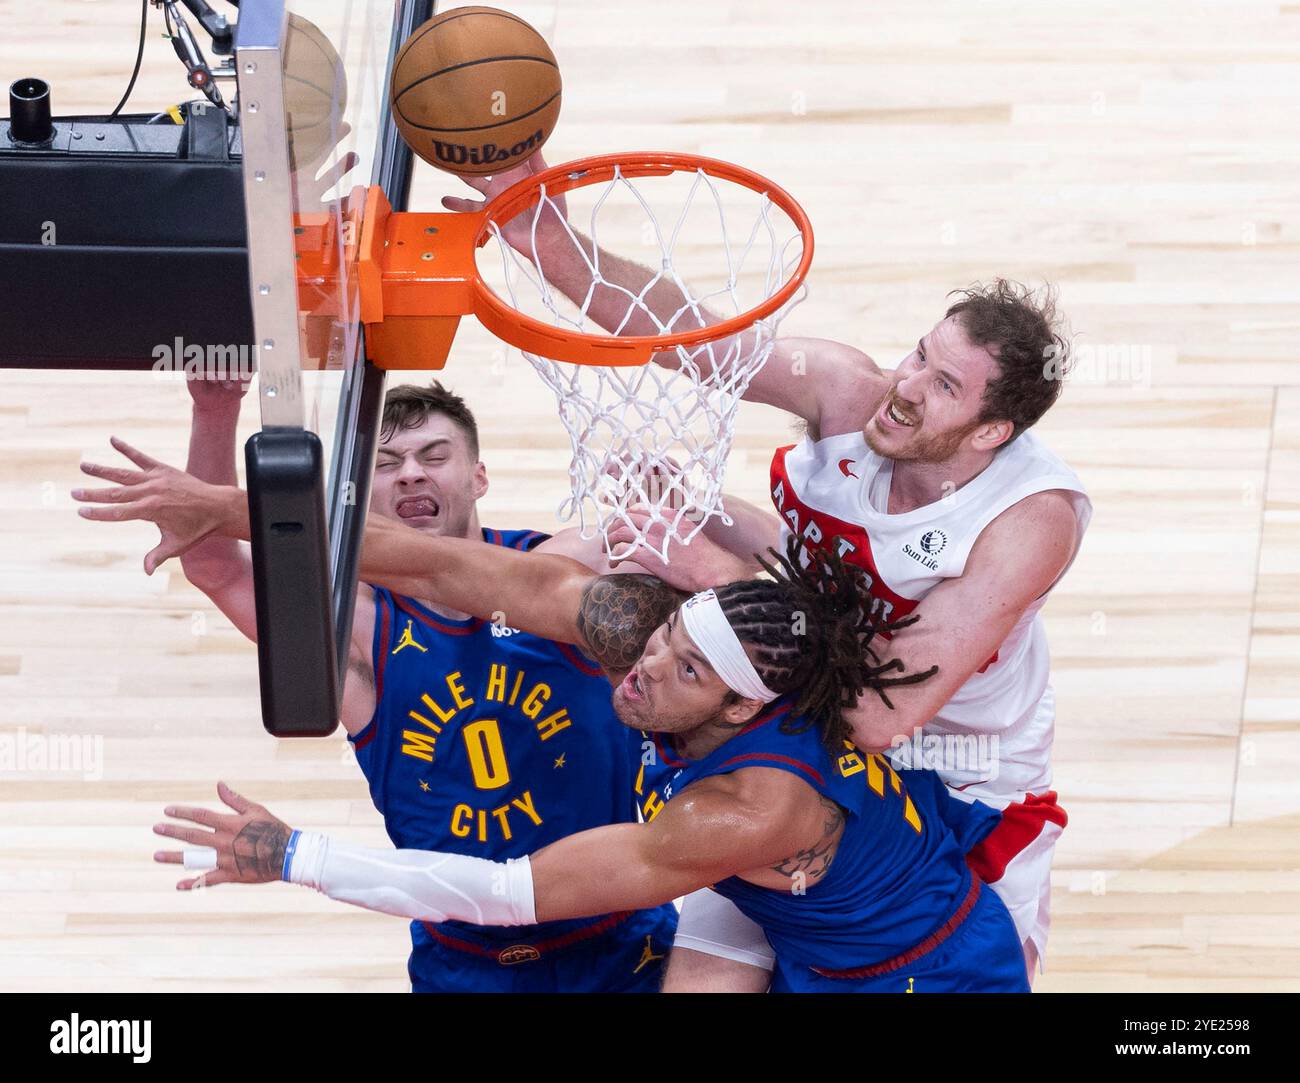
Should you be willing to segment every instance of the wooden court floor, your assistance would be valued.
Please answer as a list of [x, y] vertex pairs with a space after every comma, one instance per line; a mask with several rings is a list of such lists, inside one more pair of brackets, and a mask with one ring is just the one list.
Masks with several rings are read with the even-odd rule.
[[[1300, 143], [1300, 4], [1254, 2], [878, 3], [699, 0], [626, 5], [573, 1], [503, 4], [534, 23], [552, 42], [565, 75], [565, 113], [548, 149], [552, 162], [620, 148], [683, 149], [738, 161], [773, 177], [805, 203], [819, 236], [810, 294], [785, 329], [854, 343], [891, 365], [942, 312], [946, 291], [995, 274], [1056, 283], [1081, 347], [1080, 368], [1040, 430], [1088, 484], [1097, 512], [1080, 557], [1046, 609], [1059, 704], [1055, 785], [1070, 816], [1053, 871], [1053, 931], [1042, 990], [1300, 990], [1300, 451]], [[0, 738], [86, 739], [81, 771], [0, 769], [0, 990], [404, 989], [405, 925], [281, 885], [176, 895], [172, 874], [151, 864], [151, 825], [165, 802], [206, 800], [220, 776], [293, 822], [381, 845], [382, 830], [342, 739], [275, 743], [259, 727], [255, 653], [171, 565], [150, 579], [139, 569], [152, 529], [81, 522], [67, 494], [82, 456], [104, 458], [113, 432], [173, 462], [183, 462], [189, 413], [184, 387], [156, 376], [25, 372], [0, 375]], [[478, 410], [492, 487], [483, 504], [485, 523], [549, 528], [565, 490], [566, 438], [530, 367], [466, 327], [445, 376]], [[53, 83], [56, 112], [107, 112], [118, 99], [134, 56], [138, 7], [104, 0], [1, 1], [0, 78], [40, 75]], [[791, 437], [788, 417], [757, 406], [743, 412], [728, 474], [731, 491], [761, 500], [770, 450]], [[155, 16], [133, 109], [160, 108], [187, 95]], [[428, 210], [459, 182], [422, 168], [411, 206]], [[113, 319], [102, 313], [36, 313], [43, 319]], [[328, 428], [330, 387], [322, 387], [322, 423]]]

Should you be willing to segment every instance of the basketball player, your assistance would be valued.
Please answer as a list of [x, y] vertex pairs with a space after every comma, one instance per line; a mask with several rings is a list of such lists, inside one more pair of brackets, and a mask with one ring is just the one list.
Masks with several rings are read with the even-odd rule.
[[[625, 724], [654, 734], [639, 787], [644, 823], [600, 827], [557, 841], [530, 856], [506, 862], [413, 850], [373, 851], [296, 831], [223, 786], [218, 791], [235, 816], [172, 806], [166, 814], [213, 830], [164, 823], [158, 834], [217, 850], [217, 869], [177, 887], [285, 879], [311, 886], [338, 900], [416, 919], [517, 925], [658, 904], [710, 884], [761, 926], [776, 955], [773, 991], [861, 992], [1028, 991], [1018, 936], [1003, 903], [967, 868], [962, 852], [991, 829], [999, 815], [984, 804], [955, 802], [933, 771], [910, 771], [906, 786], [883, 757], [854, 751], [842, 709], [864, 691], [909, 686], [930, 673], [892, 676], [866, 660], [876, 625], [860, 571], [828, 552], [800, 567], [796, 542], [779, 565], [764, 565], [774, 579], [742, 581], [686, 599], [658, 579], [640, 575], [597, 576], [576, 562], [401, 531], [377, 518], [367, 525], [362, 574], [473, 612], [505, 611], [512, 622], [547, 638], [573, 642], [600, 661], [614, 686], [614, 707]], [[493, 694], [482, 681], [451, 684], [452, 695], [472, 701]], [[242, 530], [239, 491], [218, 530]], [[159, 852], [156, 860], [179, 864], [182, 852]]]
[[[1047, 644], [1038, 611], [1073, 561], [1092, 511], [1080, 480], [1029, 430], [1059, 396], [1068, 347], [1057, 329], [1052, 297], [1037, 298], [1025, 288], [1000, 280], [963, 292], [894, 370], [883, 370], [864, 352], [846, 344], [814, 338], [781, 338], [749, 387], [745, 398], [785, 408], [808, 423], [802, 442], [774, 453], [770, 493], [780, 520], [746, 514], [731, 532], [711, 522], [709, 534], [737, 559], [732, 575], [752, 575], [752, 555], [773, 544], [779, 530], [797, 536], [809, 551], [836, 542], [846, 559], [866, 571], [883, 617], [922, 616], [885, 648], [882, 657], [924, 657], [940, 667], [936, 679], [898, 691], [891, 710], [869, 695], [847, 714], [857, 746], [865, 752], [892, 748], [896, 766], [917, 766], [923, 735], [944, 741], [933, 764], [955, 792], [1004, 810], [1002, 825], [973, 858], [981, 874], [1003, 896], [1019, 928], [1030, 975], [1038, 968], [1048, 932], [1051, 856], [1066, 819], [1051, 788], [1050, 754], [1055, 714]], [[657, 334], [660, 326], [643, 310], [628, 313], [628, 295], [637, 295], [663, 323], [683, 307], [683, 292], [666, 276], [649, 289], [656, 272], [601, 250], [598, 263], [604, 284], [593, 285], [590, 242], [549, 209], [534, 221], [530, 211], [502, 229], [506, 239], [528, 258], [538, 257], [547, 282], [578, 304], [591, 292], [587, 312], [602, 327], [628, 335]], [[714, 584], [720, 567], [705, 545], [676, 550], [667, 568], [641, 553], [643, 566], [682, 585], [693, 563], [703, 564]], [[545, 165], [539, 154], [522, 167], [492, 179], [464, 178], [488, 198]], [[996, 754], [978, 756], [978, 739], [997, 738]], [[445, 198], [451, 210], [478, 209], [473, 199]], [[671, 352], [656, 359], [672, 367], [679, 362]], [[720, 321], [705, 310], [700, 326]], [[681, 929], [691, 929], [689, 902]], [[714, 938], [705, 930], [697, 947]]]
[[[441, 606], [361, 583], [358, 589], [341, 720], [394, 845], [501, 859], [516, 857], [583, 828], [636, 819], [632, 781], [640, 756], [639, 741], [615, 719], [600, 668], [568, 644], [554, 643]], [[450, 922], [413, 923], [409, 971], [414, 991], [657, 991], [677, 913], [670, 907], [596, 915], [508, 931]], [[480, 527], [476, 502], [488, 489], [486, 467], [480, 462], [476, 421], [464, 401], [436, 382], [429, 387], [399, 386], [387, 392], [369, 511], [426, 535], [473, 539], [513, 549], [578, 553], [575, 530], [550, 540], [535, 531], [500, 531]], [[191, 379], [194, 412], [187, 470], [212, 483], [235, 484], [235, 429], [245, 385]], [[250, 640], [257, 636], [251, 557], [233, 538], [210, 538], [181, 556], [184, 572]], [[486, 679], [489, 692], [469, 706], [458, 690]]]

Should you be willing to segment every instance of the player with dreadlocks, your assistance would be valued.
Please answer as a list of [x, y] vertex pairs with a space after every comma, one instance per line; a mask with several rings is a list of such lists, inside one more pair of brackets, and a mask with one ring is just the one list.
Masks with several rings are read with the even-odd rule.
[[[773, 991], [1029, 991], [1018, 937], [1004, 904], [967, 869], [963, 853], [993, 828], [1000, 814], [983, 805], [954, 802], [934, 773], [909, 770], [906, 785], [884, 757], [860, 754], [848, 742], [844, 710], [865, 690], [924, 680], [930, 673], [905, 674], [900, 660], [880, 664], [871, 640], [891, 626], [874, 620], [862, 574], [829, 554], [803, 570], [792, 553], [765, 565], [771, 579], [737, 583], [685, 597], [653, 576], [598, 576], [574, 561], [419, 534], [373, 518], [367, 527], [361, 575], [371, 581], [556, 641], [575, 643], [600, 662], [614, 687], [614, 709], [625, 724], [649, 733], [638, 786], [644, 823], [611, 825], [568, 836], [526, 857], [503, 862], [430, 851], [365, 849], [293, 829], [221, 783], [217, 792], [234, 814], [174, 806], [166, 814], [202, 827], [158, 824], [157, 833], [216, 850], [216, 870], [179, 882], [180, 888], [289, 879], [344, 902], [419, 920], [515, 925], [650, 907], [709, 886], [760, 925], [776, 956]], [[237, 489], [209, 486], [172, 470], [147, 506], [176, 553], [213, 532], [247, 538], [247, 502]], [[489, 675], [481, 685], [457, 673], [426, 697], [443, 726], [453, 726], [457, 707], [507, 696], [505, 675]], [[563, 719], [536, 689], [539, 741]], [[181, 852], [159, 852], [156, 860], [181, 864]], [[129, 493], [121, 517], [137, 515]]]

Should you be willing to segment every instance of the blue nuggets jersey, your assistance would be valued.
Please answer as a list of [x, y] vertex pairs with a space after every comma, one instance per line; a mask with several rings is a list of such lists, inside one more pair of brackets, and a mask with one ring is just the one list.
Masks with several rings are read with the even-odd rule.
[[[597, 826], [637, 820], [632, 778], [641, 754], [642, 736], [619, 723], [611, 705], [611, 686], [598, 665], [575, 648], [477, 619], [455, 620], [441, 616], [415, 601], [375, 587], [374, 667], [377, 707], [372, 721], [352, 739], [357, 759], [395, 847], [434, 850], [498, 860], [523, 856], [567, 835]], [[433, 948], [451, 946], [491, 967], [528, 962], [588, 938], [632, 930], [641, 945], [650, 933], [664, 953], [677, 917], [671, 906], [637, 915], [624, 914], [511, 928], [485, 928], [458, 922], [413, 924], [412, 981], [436, 985], [439, 967]], [[525, 550], [545, 539], [545, 534], [484, 530], [485, 541]]]
[[[838, 757], [828, 753], [815, 726], [796, 734], [782, 732], [781, 724], [792, 716], [789, 702], [781, 698], [707, 757], [689, 762], [678, 757], [661, 737], [656, 739], [658, 765], [637, 779], [644, 818], [653, 819], [667, 802], [697, 780], [750, 767], [766, 767], [791, 772], [846, 811], [845, 827], [830, 867], [820, 880], [804, 888], [769, 890], [732, 876], [713, 887], [763, 928], [777, 958], [773, 990], [834, 989], [836, 982], [817, 977], [820, 970], [842, 972], [892, 961], [927, 942], [961, 907], [974, 886], [963, 855], [995, 827], [1001, 814], [985, 805], [954, 800], [934, 771], [909, 770], [900, 776], [884, 755], [864, 755], [848, 744]], [[984, 891], [979, 903], [998, 945], [995, 953], [1007, 966], [1005, 986], [1013, 989], [1026, 984], [1019, 942], [1006, 910], [991, 891]], [[997, 964], [981, 948], [981, 975]]]

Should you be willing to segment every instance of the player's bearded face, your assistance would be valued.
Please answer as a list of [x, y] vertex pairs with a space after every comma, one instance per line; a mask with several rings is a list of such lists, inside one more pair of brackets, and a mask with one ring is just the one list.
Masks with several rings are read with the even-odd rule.
[[372, 488], [370, 510], [430, 534], [453, 537], [469, 536], [476, 501], [487, 489], [485, 469], [475, 456], [466, 435], [452, 419], [433, 413], [421, 425], [392, 433], [379, 445]]
[[958, 454], [969, 437], [984, 424], [980, 418], [982, 394], [988, 379], [996, 374], [996, 363], [986, 351], [970, 344], [956, 317], [949, 317], [932, 329], [894, 371], [890, 391], [863, 428], [867, 445], [878, 454], [898, 461], [945, 462]]
[[679, 622], [675, 622], [675, 628], [663, 623], [650, 638], [640, 659], [613, 692], [613, 706], [620, 720], [629, 727], [664, 733], [688, 733], [716, 719], [729, 698], [729, 690], [700, 656]]

